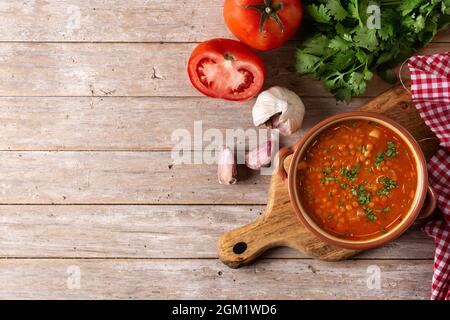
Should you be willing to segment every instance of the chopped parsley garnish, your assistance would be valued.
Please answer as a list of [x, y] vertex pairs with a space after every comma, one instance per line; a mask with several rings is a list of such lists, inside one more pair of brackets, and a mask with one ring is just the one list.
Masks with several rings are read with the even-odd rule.
[[389, 212], [390, 211], [390, 207], [386, 207], [382, 209], [378, 209], [374, 211], [378, 212]]
[[359, 125], [359, 122], [355, 121], [354, 120], [351, 124], [352, 127], [355, 127]]
[[398, 152], [396, 148], [394, 143], [391, 141], [387, 141], [387, 149], [384, 153], [382, 152], [378, 152], [375, 157], [375, 160], [374, 165], [377, 167], [384, 161], [386, 157], [388, 157], [393, 158], [397, 156]]
[[383, 188], [377, 191], [377, 195], [380, 196], [386, 196], [389, 194], [390, 190], [397, 188], [397, 182], [393, 180], [386, 176], [383, 176], [381, 179], [381, 183], [383, 184]]
[[351, 192], [353, 196], [357, 197], [357, 200], [360, 205], [366, 205], [370, 203], [371, 197], [371, 193], [368, 191], [367, 191], [365, 187], [361, 185], [356, 186], [352, 187]]
[[396, 157], [398, 153], [394, 143], [391, 141], [387, 141], [387, 144], [388, 148], [385, 154], [387, 155], [385, 156], [392, 157], [390, 158]]
[[323, 168], [322, 171], [322, 172], [324, 176], [328, 176], [334, 169], [334, 165], [332, 163], [328, 169]]
[[341, 189], [346, 189], [347, 188], [347, 184], [343, 183], [340, 183], [339, 186]]
[[348, 180], [352, 181], [355, 180], [358, 174], [358, 172], [361, 166], [361, 163], [358, 163], [357, 165], [350, 170], [349, 170], [346, 168], [342, 168], [340, 171], [341, 174], [345, 176]]
[[375, 160], [374, 164], [377, 168], [380, 165], [383, 160], [384, 162], [385, 157], [385, 154], [381, 152], [378, 152], [375, 157]]
[[368, 214], [374, 213], [373, 212], [373, 210], [372, 209], [368, 207], [365, 207], [363, 208], [365, 213]]
[[328, 175], [334, 170], [334, 166], [332, 163], [328, 169], [322, 169], [322, 173], [324, 176], [325, 177], [320, 180], [321, 185], [327, 181], [337, 181], [340, 179], [337, 177], [333, 177]]
[[338, 203], [339, 207], [344, 207], [345, 206], [345, 202], [342, 200], [341, 199]]
[[339, 181], [339, 178], [337, 177], [325, 177], [321, 179], [320, 182], [322, 184], [326, 182], [327, 181]]
[[378, 217], [374, 214], [372, 209], [367, 207], [365, 207], [364, 210], [367, 217], [369, 221], [375, 221], [377, 218]]
[[381, 227], [380, 230], [380, 232], [385, 233], [387, 233], [387, 230], [385, 228]]

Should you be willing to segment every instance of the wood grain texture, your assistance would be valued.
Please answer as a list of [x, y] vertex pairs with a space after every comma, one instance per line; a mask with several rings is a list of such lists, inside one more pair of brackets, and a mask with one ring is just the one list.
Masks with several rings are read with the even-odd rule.
[[[161, 2], [156, 0], [111, 0], [107, 1], [99, 0], [66, 0], [50, 1], [44, 0], [18, 1], [0, 0], [0, 7], [0, 41], [54, 41], [63, 42], [67, 41], [112, 42], [197, 42], [216, 37], [233, 37], [227, 30], [223, 20], [223, 0], [206, 0], [200, 1], [190, 0]], [[450, 42], [450, 34], [442, 32], [434, 41]]]
[[[229, 267], [236, 268], [252, 263], [255, 259], [269, 249], [276, 247], [289, 247], [297, 250], [305, 254], [310, 257], [328, 261], [336, 261], [346, 259], [357, 253], [357, 251], [338, 248], [326, 244], [319, 240], [302, 225], [292, 208], [289, 196], [287, 184], [278, 174], [274, 174], [271, 179], [268, 195], [268, 202], [265, 210], [260, 217], [253, 222], [242, 227], [227, 232], [220, 237], [218, 241], [218, 252], [220, 260]], [[283, 162], [279, 165], [289, 166], [292, 155], [285, 159], [278, 155]], [[246, 246], [239, 249], [239, 244]]]
[[66, 0], [50, 1], [44, 0], [22, 1], [16, 1], [0, 0], [0, 13], [2, 17], [0, 24], [0, 41], [46, 41], [129, 42], [197, 42], [213, 37], [230, 37], [223, 22], [222, 12], [223, 0], [207, 0], [201, 1], [185, 0], [181, 1], [133, 0]]
[[[311, 260], [264, 260], [250, 267], [237, 270], [229, 269], [216, 260], [121, 260], [86, 260], [8, 259], [0, 261], [0, 299], [20, 298], [25, 299], [158, 299], [250, 299], [429, 299], [428, 284], [431, 278], [432, 268], [432, 261], [384, 260], [358, 261], [346, 261], [335, 263], [329, 263]], [[380, 289], [368, 289], [367, 284], [368, 278], [378, 267], [381, 273]], [[74, 277], [77, 272], [81, 275], [79, 290], [74, 285]]]
[[[10, 43], [0, 43], [0, 96], [160, 96], [201, 96], [191, 85], [186, 71], [187, 60], [195, 44], [151, 43]], [[323, 87], [322, 83], [307, 76], [301, 77], [295, 74], [293, 66], [295, 51], [295, 46], [291, 44], [282, 48], [262, 54], [266, 68], [266, 80], [265, 87], [276, 85], [284, 86], [296, 92], [301, 96], [331, 96]], [[388, 89], [391, 85], [375, 77], [369, 84], [364, 96], [373, 97]], [[430, 53], [440, 52], [449, 48], [447, 43], [433, 43], [423, 52]]]
[[358, 108], [358, 110], [378, 113], [382, 114], [396, 121], [405, 128], [416, 140], [419, 144], [426, 158], [429, 159], [434, 155], [439, 145], [438, 139], [428, 126], [424, 123], [412, 101], [409, 93], [401, 86], [396, 86], [371, 100], [367, 103]]
[[[278, 248], [263, 254], [265, 259], [238, 271], [228, 269], [217, 260], [216, 241], [221, 233], [257, 219], [266, 204], [269, 178], [240, 169], [240, 184], [230, 187], [217, 185], [215, 165], [171, 165], [170, 151], [173, 145], [170, 136], [174, 129], [183, 128], [192, 133], [193, 121], [203, 119], [204, 129], [251, 128], [250, 107], [253, 101], [240, 104], [204, 98], [192, 88], [186, 75], [186, 61], [195, 43], [216, 37], [232, 37], [221, 20], [223, 0], [196, 1], [110, 0], [30, 0], [18, 1], [0, 0], [0, 157], [0, 299], [13, 298], [38, 299], [166, 298], [295, 299], [328, 298], [347, 299], [428, 299], [434, 245], [432, 240], [416, 229], [386, 246], [357, 255], [350, 262], [326, 263], [308, 259], [305, 255], [287, 248]], [[315, 123], [332, 114], [353, 109], [391, 86], [376, 78], [370, 83], [364, 98], [354, 99], [350, 105], [336, 105], [321, 83], [295, 74], [292, 67], [296, 40], [281, 49], [261, 54], [267, 67], [266, 88], [272, 85], [284, 85], [300, 94], [307, 107], [304, 127], [301, 134]], [[367, 267], [372, 265], [381, 267], [382, 290], [367, 290]], [[426, 52], [448, 51], [449, 32], [439, 34]], [[79, 267], [81, 272], [81, 289], [67, 289], [71, 266]], [[283, 141], [287, 146], [297, 139], [298, 135]]]
[[[217, 258], [216, 242], [219, 236], [226, 231], [254, 220], [264, 211], [264, 206], [238, 205], [204, 205], [200, 206], [154, 205], [78, 205], [62, 206], [40, 205], [1, 205], [0, 210], [0, 257], [15, 258], [133, 258]], [[433, 259], [433, 240], [416, 228], [403, 237], [383, 247], [355, 256], [355, 259]], [[306, 255], [287, 248], [277, 248], [264, 254], [264, 258], [306, 258]]]
[[251, 172], [247, 170], [240, 170], [240, 183], [231, 187], [222, 185], [217, 182], [217, 165], [172, 165], [171, 152], [7, 152], [0, 152], [0, 170], [2, 174], [0, 185], [0, 204], [122, 204], [264, 204], [266, 200], [267, 184], [270, 176], [262, 176], [257, 172]]
[[[142, 151], [161, 150], [170, 151], [176, 142], [170, 138], [176, 129], [185, 129], [194, 137], [194, 121], [202, 121], [203, 133], [209, 129], [219, 130], [225, 138], [227, 129], [245, 129], [254, 128], [251, 112], [255, 99], [239, 104], [201, 97], [183, 98], [143, 98], [99, 97], [60, 98], [50, 97], [0, 98], [0, 127], [2, 131], [0, 138], [0, 150], [103, 150]], [[316, 123], [327, 117], [341, 112], [350, 111], [367, 100], [363, 98], [354, 99], [350, 104], [341, 103], [337, 104], [334, 98], [306, 98], [302, 99], [307, 109], [302, 130], [289, 138], [282, 138], [281, 144], [290, 145]], [[198, 150], [210, 145], [211, 141], [205, 137], [204, 143], [199, 145], [191, 143], [191, 150]]]

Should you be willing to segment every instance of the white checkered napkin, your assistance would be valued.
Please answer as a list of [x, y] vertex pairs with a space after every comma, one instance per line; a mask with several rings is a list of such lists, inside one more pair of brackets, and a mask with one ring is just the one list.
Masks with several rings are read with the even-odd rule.
[[414, 56], [408, 61], [412, 83], [411, 89], [413, 101], [422, 118], [439, 139], [441, 148], [428, 163], [429, 179], [430, 184], [438, 195], [438, 206], [442, 214], [439, 219], [428, 223], [424, 229], [427, 234], [435, 239], [436, 245], [434, 271], [432, 285], [431, 299], [450, 299], [450, 53], [445, 53], [429, 56]]

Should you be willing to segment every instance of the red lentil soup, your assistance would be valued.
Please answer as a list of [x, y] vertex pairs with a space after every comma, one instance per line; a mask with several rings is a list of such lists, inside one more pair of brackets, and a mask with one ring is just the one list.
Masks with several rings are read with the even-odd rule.
[[318, 135], [306, 151], [305, 155], [298, 165], [299, 175], [298, 183], [300, 200], [306, 212], [321, 229], [339, 238], [360, 241], [376, 238], [398, 225], [411, 209], [415, 195], [417, 184], [417, 176], [415, 160], [409, 147], [395, 132], [376, 122], [365, 120], [346, 120], [330, 126]]

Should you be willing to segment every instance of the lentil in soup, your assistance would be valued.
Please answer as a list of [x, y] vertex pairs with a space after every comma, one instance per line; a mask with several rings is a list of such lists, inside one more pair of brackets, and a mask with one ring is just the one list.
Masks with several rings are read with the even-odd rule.
[[417, 175], [414, 157], [409, 147], [396, 133], [376, 122], [365, 120], [347, 120], [338, 123], [324, 130], [313, 142], [298, 165], [300, 200], [307, 213], [317, 225], [329, 233], [340, 238], [355, 240], [364, 240], [374, 238], [398, 225], [411, 208], [415, 195], [417, 184]]

